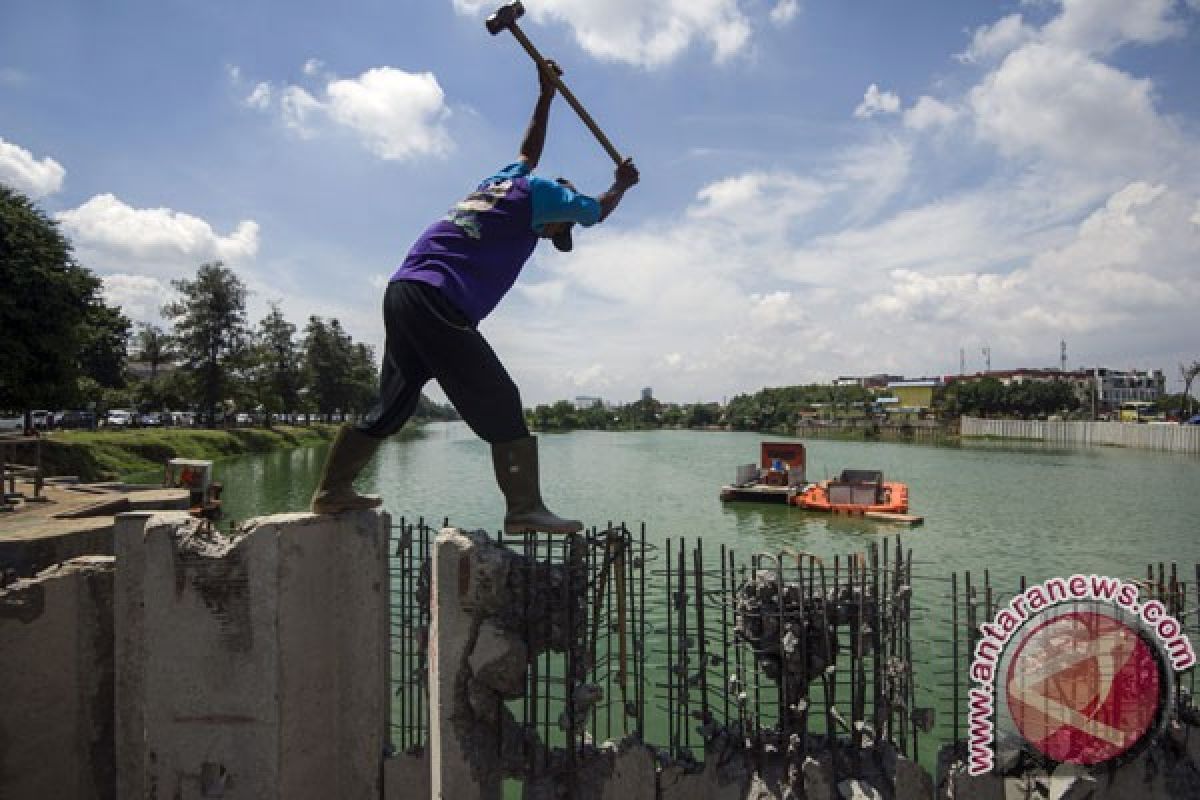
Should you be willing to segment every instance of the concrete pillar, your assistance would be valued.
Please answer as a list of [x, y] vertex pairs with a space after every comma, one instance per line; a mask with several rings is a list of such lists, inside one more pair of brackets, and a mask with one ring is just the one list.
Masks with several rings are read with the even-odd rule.
[[122, 797], [224, 798], [253, 800], [323, 798], [375, 800], [381, 796], [382, 757], [386, 740], [388, 628], [387, 514], [370, 511], [332, 516], [293, 514], [253, 519], [239, 535], [226, 537], [199, 520], [162, 514], [146, 518], [123, 517], [118, 532], [117, 639], [120, 644], [117, 717]]
[[485, 534], [448, 528], [442, 530], [436, 538], [432, 554], [431, 611], [428, 656], [431, 797], [435, 800], [492, 800], [499, 797], [501, 786], [498, 779], [483, 785], [472, 769], [463, 747], [462, 722], [471, 717], [466, 693], [467, 662], [474, 645], [475, 627], [472, 576], [472, 561], [478, 545], [487, 543]]
[[113, 764], [113, 556], [84, 556], [0, 590], [0, 796], [6, 800], [44, 800], [48, 798], [71, 798], [81, 800], [110, 800], [117, 796]]

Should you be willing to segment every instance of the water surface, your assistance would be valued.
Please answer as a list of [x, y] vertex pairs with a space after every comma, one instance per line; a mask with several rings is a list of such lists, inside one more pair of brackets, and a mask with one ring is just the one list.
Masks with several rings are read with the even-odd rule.
[[[925, 516], [925, 524], [912, 530], [874, 522], [831, 517], [782, 506], [720, 503], [718, 489], [733, 478], [736, 464], [757, 461], [760, 434], [688, 431], [580, 432], [539, 435], [544, 498], [554, 511], [601, 527], [611, 520], [645, 525], [650, 542], [704, 536], [706, 547], [723, 543], [740, 553], [799, 548], [825, 556], [860, 550], [866, 541], [901, 532], [923, 571], [988, 570], [1000, 583], [1076, 571], [1140, 575], [1148, 561], [1178, 561], [1185, 571], [1200, 560], [1200, 459], [1192, 456], [1113, 448], [1059, 449], [1033, 444], [970, 443], [951, 447], [806, 439], [810, 479], [829, 477], [846, 468], [881, 469], [887, 478], [909, 484], [911, 512]], [[489, 447], [460, 423], [434, 423], [419, 438], [386, 442], [359, 480], [360, 490], [380, 493], [390, 514], [495, 531], [503, 519], [503, 500], [493, 478]], [[223, 460], [215, 469], [224, 486], [227, 515], [237, 519], [306, 508], [328, 447], [317, 447]]]

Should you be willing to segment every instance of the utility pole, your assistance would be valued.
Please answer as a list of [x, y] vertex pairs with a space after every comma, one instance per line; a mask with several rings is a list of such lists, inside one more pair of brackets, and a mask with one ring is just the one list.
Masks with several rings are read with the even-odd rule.
[[959, 375], [965, 375], [965, 348], [960, 348], [960, 368]]
[[991, 347], [986, 345], [981, 349], [985, 360], [985, 373], [990, 373], [991, 369]]
[[1067, 366], [1067, 347], [1064, 339], [1060, 341], [1060, 371], [1066, 372]]

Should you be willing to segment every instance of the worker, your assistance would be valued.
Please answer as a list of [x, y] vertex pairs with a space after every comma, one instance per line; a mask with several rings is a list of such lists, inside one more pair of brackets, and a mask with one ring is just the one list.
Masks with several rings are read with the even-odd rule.
[[555, 84], [539, 69], [540, 92], [516, 161], [495, 173], [422, 233], [390, 280], [383, 300], [386, 335], [379, 401], [361, 422], [342, 426], [331, 448], [310, 506], [315, 513], [333, 513], [379, 506], [380, 497], [359, 495], [351, 484], [385, 437], [399, 430], [413, 414], [425, 383], [435, 378], [470, 429], [491, 445], [494, 475], [506, 502], [505, 532], [575, 533], [583, 528], [580, 521], [560, 518], [545, 507], [540, 492], [537, 441], [528, 431], [517, 387], [477, 327], [507, 293], [541, 239], [549, 239], [560, 252], [573, 249], [573, 226], [589, 227], [607, 218], [640, 176], [629, 158], [616, 167], [612, 186], [595, 198], [580, 193], [567, 179], [550, 180], [533, 175], [542, 154]]

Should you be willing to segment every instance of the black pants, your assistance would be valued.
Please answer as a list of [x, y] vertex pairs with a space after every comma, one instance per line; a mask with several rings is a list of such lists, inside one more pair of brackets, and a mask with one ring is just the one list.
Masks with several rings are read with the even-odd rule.
[[479, 437], [490, 443], [503, 443], [528, 436], [519, 391], [487, 341], [437, 288], [417, 281], [393, 281], [386, 290], [383, 306], [386, 334], [379, 402], [356, 427], [360, 432], [380, 439], [398, 431], [414, 413], [423, 387], [431, 378], [436, 380], [463, 419]]

